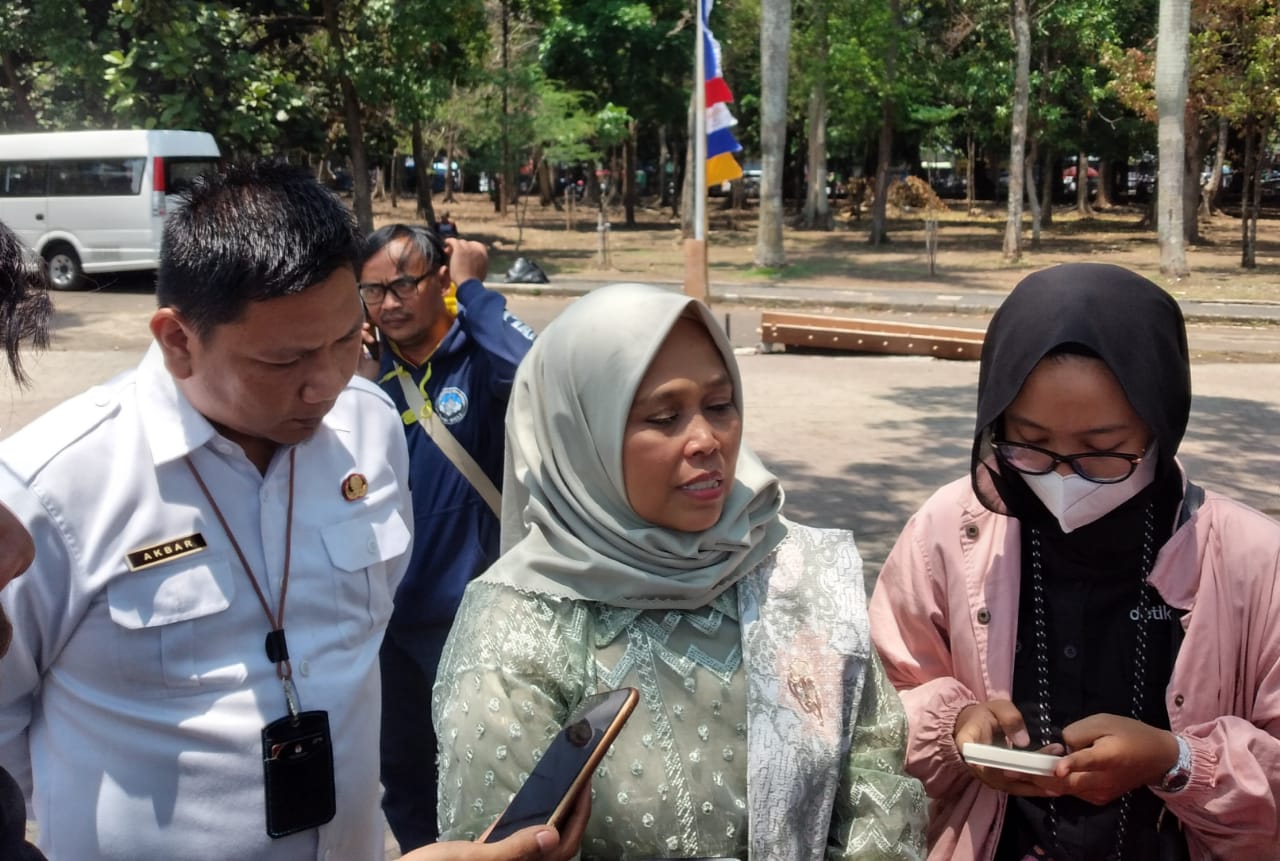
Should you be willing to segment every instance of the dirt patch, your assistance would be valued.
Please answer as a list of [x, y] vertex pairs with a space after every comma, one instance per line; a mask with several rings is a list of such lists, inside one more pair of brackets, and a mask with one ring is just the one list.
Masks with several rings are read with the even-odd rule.
[[[1057, 263], [1089, 259], [1123, 265], [1152, 278], [1181, 299], [1280, 302], [1280, 219], [1265, 219], [1259, 225], [1256, 269], [1240, 268], [1239, 220], [1225, 215], [1202, 221], [1203, 242], [1189, 249], [1190, 277], [1178, 281], [1159, 274], [1159, 252], [1154, 231], [1141, 226], [1143, 211], [1133, 207], [1116, 207], [1083, 217], [1070, 208], [1055, 209], [1053, 225], [1043, 232], [1039, 249], [1032, 249], [1028, 216], [1022, 261], [1011, 265], [1002, 259], [1002, 244], [1006, 218], [1003, 205], [983, 203], [970, 214], [961, 203], [947, 201], [938, 218], [937, 275], [929, 276], [923, 209], [890, 207], [889, 242], [873, 249], [867, 242], [869, 220], [841, 212], [831, 233], [787, 228], [784, 241], [789, 265], [777, 271], [754, 266], [757, 221], [754, 203], [743, 210], [723, 209], [718, 199], [710, 200], [709, 258], [713, 283], [776, 283], [912, 285], [948, 290], [985, 289], [1008, 290], [1027, 273]], [[607, 266], [601, 263], [596, 211], [580, 206], [572, 213], [524, 200], [505, 214], [496, 214], [487, 195], [466, 194], [436, 209], [448, 208], [462, 235], [487, 242], [493, 251], [492, 271], [503, 274], [518, 255], [532, 258], [552, 277], [566, 275], [613, 280], [680, 280], [683, 274], [683, 254], [679, 218], [652, 202], [636, 209], [636, 225], [627, 227], [621, 208], [607, 211]], [[403, 198], [394, 210], [388, 201], [375, 202], [375, 221], [414, 220], [414, 202]]]

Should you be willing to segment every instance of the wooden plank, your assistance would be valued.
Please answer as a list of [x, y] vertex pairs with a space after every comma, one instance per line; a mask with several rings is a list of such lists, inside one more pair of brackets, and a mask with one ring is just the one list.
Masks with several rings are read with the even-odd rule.
[[984, 331], [978, 330], [887, 321], [772, 312], [764, 312], [761, 324], [762, 340], [767, 344], [778, 344], [865, 353], [877, 353], [903, 355], [924, 355], [947, 359], [976, 360], [980, 357]]

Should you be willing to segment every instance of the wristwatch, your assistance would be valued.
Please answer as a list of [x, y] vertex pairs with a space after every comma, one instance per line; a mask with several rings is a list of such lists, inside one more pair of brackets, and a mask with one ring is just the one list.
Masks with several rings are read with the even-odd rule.
[[1185, 788], [1190, 779], [1192, 766], [1192, 756], [1190, 747], [1187, 741], [1181, 736], [1175, 736], [1179, 749], [1179, 755], [1174, 765], [1163, 777], [1157, 788], [1165, 792], [1178, 792]]

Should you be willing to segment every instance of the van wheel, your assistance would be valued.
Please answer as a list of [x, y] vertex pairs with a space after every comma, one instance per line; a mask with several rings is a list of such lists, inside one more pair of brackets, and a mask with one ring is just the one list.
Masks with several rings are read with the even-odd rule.
[[63, 243], [51, 245], [44, 252], [49, 282], [53, 289], [67, 291], [80, 289], [84, 283], [84, 274], [79, 257], [70, 245]]

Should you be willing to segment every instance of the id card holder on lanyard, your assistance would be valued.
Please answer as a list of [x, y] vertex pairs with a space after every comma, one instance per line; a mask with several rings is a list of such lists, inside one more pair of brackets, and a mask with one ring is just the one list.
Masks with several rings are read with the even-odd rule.
[[290, 453], [290, 471], [284, 568], [278, 612], [273, 614], [260, 585], [219, 507], [189, 456], [185, 462], [211, 506], [248, 576], [271, 626], [265, 642], [266, 657], [275, 664], [284, 693], [287, 715], [266, 725], [261, 732], [263, 765], [266, 833], [274, 839], [324, 825], [336, 815], [333, 749], [327, 712], [322, 710], [302, 711], [292, 674], [284, 628], [284, 615], [291, 556], [291, 534], [294, 493], [293, 483], [296, 452], [294, 448]]
[[267, 725], [262, 731], [266, 825], [268, 836], [278, 838], [320, 826], [332, 820], [336, 812], [333, 753], [327, 711], [313, 710], [281, 718]]

